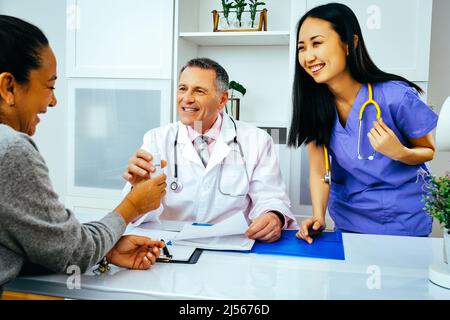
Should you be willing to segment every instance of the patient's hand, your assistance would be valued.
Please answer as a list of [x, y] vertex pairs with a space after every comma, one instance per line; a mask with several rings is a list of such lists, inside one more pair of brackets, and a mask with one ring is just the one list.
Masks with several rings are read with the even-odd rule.
[[107, 255], [107, 261], [121, 267], [132, 269], [145, 270], [150, 268], [156, 261], [160, 254], [160, 249], [166, 245], [161, 241], [155, 241], [149, 238], [140, 236], [129, 235], [127, 236], [123, 236]]
[[280, 238], [281, 234], [282, 224], [279, 217], [273, 212], [267, 212], [254, 220], [246, 232], [246, 236], [251, 239], [257, 240], [270, 243], [276, 241]]

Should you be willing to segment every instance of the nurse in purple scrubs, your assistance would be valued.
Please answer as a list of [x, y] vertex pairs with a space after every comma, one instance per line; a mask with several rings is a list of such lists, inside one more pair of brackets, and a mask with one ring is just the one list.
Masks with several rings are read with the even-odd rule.
[[[402, 77], [381, 71], [373, 62], [368, 54], [357, 18], [350, 8], [341, 4], [329, 4], [314, 8], [303, 16], [298, 25], [298, 46], [293, 94], [294, 108], [289, 140], [289, 145], [298, 147], [307, 144], [310, 166], [310, 185], [312, 201], [313, 217], [303, 222], [297, 236], [311, 244], [313, 240], [311, 236], [325, 228], [325, 217], [327, 207], [337, 229], [346, 232], [411, 236], [428, 236], [432, 227], [432, 220], [423, 209], [422, 197], [424, 180], [419, 175], [429, 171], [425, 163], [433, 159], [435, 148], [432, 132], [437, 123], [437, 115], [418, 97], [422, 91], [418, 86]], [[327, 170], [327, 153], [330, 157], [331, 180], [324, 178], [324, 174]], [[362, 110], [363, 106], [368, 100], [372, 101]]]

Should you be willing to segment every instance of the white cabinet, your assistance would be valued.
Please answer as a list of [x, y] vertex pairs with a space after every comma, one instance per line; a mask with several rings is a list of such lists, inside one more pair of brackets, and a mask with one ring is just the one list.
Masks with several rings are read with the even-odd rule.
[[[306, 7], [306, 0], [268, 0], [265, 6], [268, 10], [268, 30], [264, 32], [213, 32], [213, 25], [212, 10], [221, 10], [221, 0], [175, 0], [176, 20], [175, 18], [174, 88], [173, 92], [175, 96], [179, 70], [189, 60], [196, 57], [206, 57], [215, 60], [223, 66], [227, 71], [231, 80], [237, 81], [245, 86], [247, 90], [245, 96], [241, 97], [240, 120], [253, 123], [259, 127], [266, 128], [273, 128], [272, 132], [280, 131], [286, 133], [290, 122], [292, 53], [296, 46], [292, 38], [293, 20], [298, 17], [292, 13], [300, 11], [303, 13]], [[290, 152], [286, 147], [285, 140], [276, 146], [276, 150], [282, 165], [282, 175], [289, 189]], [[176, 105], [173, 112], [176, 121]]]
[[225, 33], [213, 32], [213, 25], [212, 10], [221, 10], [221, 1], [201, 0], [176, 0], [175, 5], [176, 14], [175, 29], [175, 62], [174, 79], [178, 79], [178, 73], [182, 66], [190, 59], [196, 57], [207, 57], [217, 61], [228, 71], [230, 79], [243, 84], [247, 88], [247, 93], [241, 100], [241, 120], [262, 123], [271, 122], [278, 122], [286, 126], [289, 121], [290, 94], [291, 90], [289, 78], [290, 68], [290, 53], [289, 49], [291, 30], [291, 0], [266, 1], [266, 6], [268, 10], [268, 32], [229, 32]]
[[[126, 167], [128, 159], [142, 144], [142, 137], [149, 130], [170, 122], [170, 101], [171, 81], [166, 80], [120, 79], [69, 79], [69, 131], [68, 154], [68, 200], [73, 207], [84, 207], [85, 200], [79, 201], [83, 198], [95, 198], [99, 204], [98, 208], [102, 210], [112, 208], [117, 202], [124, 184], [122, 174]], [[110, 203], [108, 207], [104, 208], [104, 203]]]
[[[335, 2], [347, 4], [357, 15], [370, 54], [377, 66], [385, 71], [401, 75], [412, 81], [419, 82], [428, 81], [431, 34], [432, 0], [348, 0], [339, 0]], [[307, 0], [308, 10], [320, 4], [327, 4], [328, 0]]]
[[65, 199], [67, 207], [73, 210], [82, 221], [97, 219], [114, 208], [119, 202], [121, 190], [125, 184], [122, 175], [132, 154], [142, 145], [142, 136], [149, 130], [167, 123], [171, 121], [171, 98], [173, 67], [174, 0], [67, 0], [67, 34], [68, 124], [68, 185]]
[[171, 79], [172, 73], [172, 63], [173, 7], [173, 0], [76, 0], [68, 0], [67, 15], [67, 73], [69, 77], [143, 78], [164, 79]]

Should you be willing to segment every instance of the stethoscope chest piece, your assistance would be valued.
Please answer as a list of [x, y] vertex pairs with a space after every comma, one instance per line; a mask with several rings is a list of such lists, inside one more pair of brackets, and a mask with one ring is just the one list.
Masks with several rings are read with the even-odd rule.
[[373, 161], [375, 157], [373, 156], [375, 155], [368, 156], [370, 157], [364, 158], [363, 156], [359, 155], [358, 156], [358, 160], [366, 160]]
[[321, 180], [326, 184], [331, 185], [331, 172], [328, 170], [327, 170], [324, 175], [324, 178]]
[[170, 187], [171, 191], [176, 192], [174, 193], [178, 193], [181, 192], [182, 188], [183, 188], [182, 183], [176, 180], [172, 182], [171, 181]]

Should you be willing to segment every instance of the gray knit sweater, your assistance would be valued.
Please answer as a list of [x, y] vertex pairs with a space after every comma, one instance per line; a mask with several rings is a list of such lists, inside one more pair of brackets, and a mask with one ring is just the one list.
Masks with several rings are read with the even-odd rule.
[[54, 272], [65, 273], [70, 265], [78, 265], [83, 273], [98, 262], [109, 251], [122, 235], [126, 226], [125, 222], [119, 214], [112, 212], [99, 221], [86, 224], [80, 224], [71, 212], [60, 203], [49, 179], [48, 169], [33, 140], [27, 135], [20, 133], [5, 125], [0, 124], [0, 273], [0, 293], [3, 285], [12, 280], [18, 275], [25, 263], [38, 265]]

